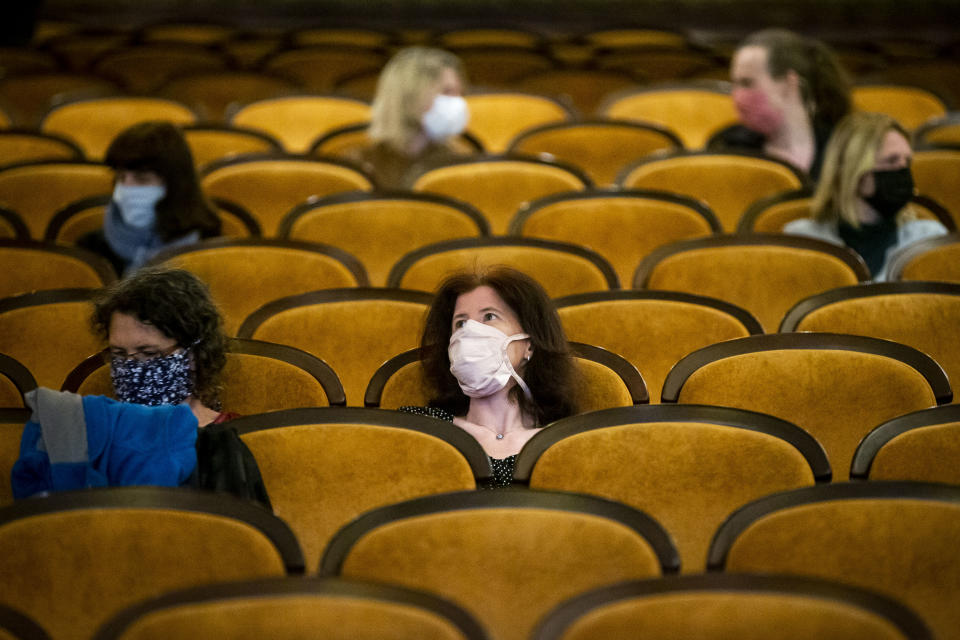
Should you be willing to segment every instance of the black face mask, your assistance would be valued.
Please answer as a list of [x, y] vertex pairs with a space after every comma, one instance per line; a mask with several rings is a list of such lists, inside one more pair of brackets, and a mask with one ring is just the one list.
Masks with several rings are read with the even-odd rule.
[[914, 184], [911, 172], [908, 168], [893, 170], [879, 170], [872, 173], [874, 180], [875, 190], [873, 195], [864, 199], [885, 220], [893, 220], [897, 214], [912, 198], [914, 189]]

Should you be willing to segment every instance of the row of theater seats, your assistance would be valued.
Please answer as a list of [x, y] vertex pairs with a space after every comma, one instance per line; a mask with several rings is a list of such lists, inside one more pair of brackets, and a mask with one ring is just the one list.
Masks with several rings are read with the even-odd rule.
[[[898, 612], [891, 624], [910, 628], [891, 635], [851, 634], [835, 619], [817, 619], [820, 630], [796, 637], [890, 638], [957, 638], [956, 590], [960, 584], [960, 560], [954, 540], [960, 532], [960, 486], [899, 480], [824, 484], [822, 452], [802, 441], [800, 429], [768, 416], [717, 407], [672, 406], [606, 411], [558, 423], [536, 436], [520, 455], [517, 472], [529, 471], [529, 486], [497, 491], [475, 491], [478, 468], [490, 462], [470, 436], [430, 418], [360, 409], [318, 409], [245, 417], [235, 423], [261, 464], [277, 515], [235, 498], [183, 489], [135, 488], [85, 490], [23, 501], [0, 509], [0, 603], [33, 617], [56, 638], [84, 638], [122, 609], [160, 595], [162, 605], [184, 605], [173, 589], [307, 573], [422, 590], [465, 609], [494, 639], [617, 637], [609, 635], [531, 635], [546, 614], [566, 600], [599, 587], [684, 573], [659, 587], [712, 584], [735, 592], [739, 573], [814, 577], [872, 592], [910, 607], [920, 618]], [[207, 612], [196, 610], [139, 621], [154, 633], [121, 637], [195, 637], [205, 625], [250, 624], [264, 636], [279, 620], [243, 605]], [[731, 609], [687, 611], [687, 615], [665, 615], [662, 625], [691, 624], [698, 637], [717, 624], [747, 616], [750, 600]], [[931, 454], [929, 431], [949, 427], [954, 439], [960, 422], [956, 411], [902, 435], [918, 447], [901, 458], [920, 467], [919, 452], [944, 465], [946, 455]], [[764, 631], [726, 637], [795, 637], [772, 627], [769, 609], [751, 620]], [[366, 617], [343, 602], [333, 609], [356, 625]], [[194, 591], [193, 597], [225, 596], [235, 587], [222, 586], [227, 591]], [[267, 582], [242, 590], [270, 594]], [[136, 617], [128, 611], [117, 628]], [[628, 590], [613, 600], [639, 595]], [[833, 597], [850, 595], [837, 586]], [[310, 616], [286, 621], [306, 624]]]

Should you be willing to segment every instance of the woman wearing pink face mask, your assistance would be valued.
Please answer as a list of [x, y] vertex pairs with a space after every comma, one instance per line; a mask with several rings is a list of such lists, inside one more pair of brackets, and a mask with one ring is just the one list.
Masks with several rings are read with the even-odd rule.
[[848, 78], [832, 52], [822, 42], [780, 29], [771, 29], [754, 33], [743, 42], [734, 54], [731, 67], [732, 96], [742, 124], [728, 128], [713, 138], [709, 146], [715, 150], [740, 150], [760, 152], [793, 165], [815, 180], [819, 177], [823, 151], [834, 127], [851, 109]]
[[370, 145], [354, 155], [354, 159], [372, 174], [381, 188], [405, 188], [409, 179], [422, 169], [460, 157], [448, 142], [465, 130], [470, 115], [463, 97], [465, 76], [461, 62], [454, 54], [442, 50], [422, 47], [410, 47], [400, 51], [391, 58], [380, 75], [372, 108], [372, 118], [369, 130]]
[[427, 317], [421, 343], [425, 378], [432, 392], [430, 407], [401, 407], [405, 411], [418, 413], [450, 421], [473, 436], [483, 447], [491, 459], [494, 472], [492, 487], [510, 485], [516, 455], [527, 441], [541, 428], [551, 422], [575, 413], [573, 394], [575, 371], [565, 335], [553, 303], [540, 285], [527, 275], [504, 266], [477, 273], [462, 273], [449, 277], [439, 288]]

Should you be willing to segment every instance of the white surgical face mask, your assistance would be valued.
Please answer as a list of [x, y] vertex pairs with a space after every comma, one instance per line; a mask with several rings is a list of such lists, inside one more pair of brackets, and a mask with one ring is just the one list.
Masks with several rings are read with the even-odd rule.
[[132, 227], [142, 229], [153, 225], [156, 217], [155, 206], [166, 194], [166, 186], [158, 185], [124, 185], [117, 183], [113, 195], [113, 200], [117, 205], [124, 223]]
[[528, 397], [532, 395], [528, 387], [514, 369], [507, 354], [507, 348], [511, 342], [528, 338], [527, 334], [521, 333], [508, 336], [496, 328], [473, 320], [467, 320], [451, 337], [448, 349], [448, 356], [451, 363], [450, 369], [466, 396], [476, 398], [487, 397], [503, 389], [512, 376]]
[[452, 136], [458, 135], [464, 131], [469, 119], [469, 112], [466, 100], [462, 97], [439, 94], [435, 98], [430, 108], [422, 117], [422, 125], [427, 135], [431, 140], [440, 141]]

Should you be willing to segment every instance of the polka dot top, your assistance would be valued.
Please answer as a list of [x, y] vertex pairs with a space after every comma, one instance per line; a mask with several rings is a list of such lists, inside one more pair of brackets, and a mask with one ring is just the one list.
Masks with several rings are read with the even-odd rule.
[[[512, 455], [502, 459], [489, 457], [493, 473], [492, 478], [484, 483], [480, 483], [478, 487], [484, 489], [493, 489], [507, 487], [512, 484], [516, 455]], [[398, 409], [404, 412], [431, 417], [451, 422], [454, 418], [453, 414], [440, 408], [413, 406], [403, 406]]]

